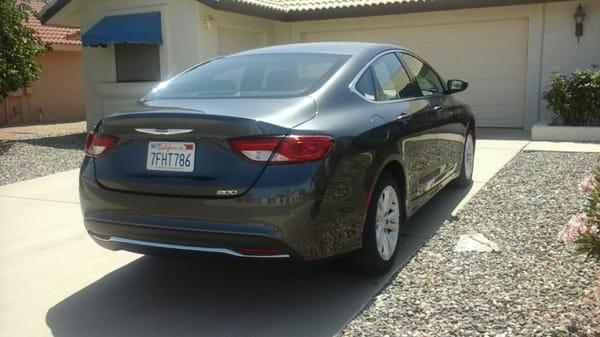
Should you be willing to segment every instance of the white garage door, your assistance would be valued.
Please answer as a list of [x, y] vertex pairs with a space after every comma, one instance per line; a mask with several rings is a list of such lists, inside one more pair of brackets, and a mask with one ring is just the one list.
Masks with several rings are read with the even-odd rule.
[[368, 30], [313, 32], [302, 33], [302, 39], [306, 42], [331, 41], [355, 41], [389, 43], [406, 47], [424, 58], [446, 79], [459, 78], [471, 83], [466, 92], [458, 95], [471, 104], [479, 126], [500, 127], [524, 127], [527, 49], [528, 23], [526, 19], [505, 21], [389, 28]]

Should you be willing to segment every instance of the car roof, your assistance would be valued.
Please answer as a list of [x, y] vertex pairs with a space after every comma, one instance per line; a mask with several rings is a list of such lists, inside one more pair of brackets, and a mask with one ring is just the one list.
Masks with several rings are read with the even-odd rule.
[[281, 45], [255, 49], [233, 54], [234, 56], [243, 55], [272, 54], [275, 53], [313, 53], [328, 54], [357, 55], [382, 51], [392, 49], [406, 49], [401, 47], [390, 44], [382, 44], [358, 42], [318, 42], [316, 43], [302, 43]]

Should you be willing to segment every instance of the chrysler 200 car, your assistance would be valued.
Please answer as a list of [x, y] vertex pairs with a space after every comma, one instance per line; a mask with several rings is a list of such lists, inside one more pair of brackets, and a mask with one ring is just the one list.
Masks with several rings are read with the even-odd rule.
[[467, 88], [467, 83], [460, 80], [445, 81], [427, 62], [409, 50], [392, 45], [357, 43], [316, 43], [278, 46], [252, 50], [203, 62], [160, 84], [142, 99], [138, 109], [109, 116], [101, 120], [87, 138], [85, 146], [86, 156], [80, 172], [80, 198], [86, 228], [93, 239], [103, 247], [149, 253], [171, 250], [227, 254], [239, 257], [316, 259], [345, 255], [358, 270], [370, 273], [383, 272], [391, 266], [398, 251], [399, 234], [406, 220], [447, 184], [468, 185], [473, 171], [475, 122], [469, 106], [453, 95]]

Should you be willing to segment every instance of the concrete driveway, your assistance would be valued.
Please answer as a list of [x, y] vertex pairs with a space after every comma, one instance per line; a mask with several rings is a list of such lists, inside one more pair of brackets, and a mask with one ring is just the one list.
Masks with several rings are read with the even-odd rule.
[[[347, 271], [341, 262], [300, 266], [283, 263], [250, 262], [218, 257], [170, 260], [142, 256], [124, 252], [112, 252], [101, 249], [84, 232], [77, 196], [77, 171], [73, 170], [45, 177], [0, 187], [0, 330], [4, 336], [62, 336], [75, 337], [108, 336], [333, 336], [383, 287], [391, 275], [375, 278], [359, 277]], [[528, 142], [524, 140], [481, 140], [477, 144], [473, 187], [466, 189], [445, 189], [410, 220], [403, 236], [397, 268], [405, 264], [451, 214], [478, 190]]]

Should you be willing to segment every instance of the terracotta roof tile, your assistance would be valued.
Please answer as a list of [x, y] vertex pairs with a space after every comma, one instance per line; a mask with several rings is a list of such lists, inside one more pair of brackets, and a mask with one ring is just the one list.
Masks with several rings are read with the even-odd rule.
[[[69, 45], [77, 46], [81, 44], [79, 33], [79, 29], [75, 28], [70, 28], [58, 26], [52, 26], [42, 25], [40, 21], [32, 14], [30, 13], [26, 25], [35, 30], [37, 35], [45, 42], [50, 44]], [[31, 7], [34, 12], [38, 13], [46, 4], [43, 2], [31, 0], [27, 2]]]
[[323, 10], [339, 8], [360, 7], [383, 5], [417, 2], [432, 2], [435, 0], [233, 0], [236, 2], [249, 5], [268, 8], [274, 10], [284, 12], [291, 12], [306, 11]]

